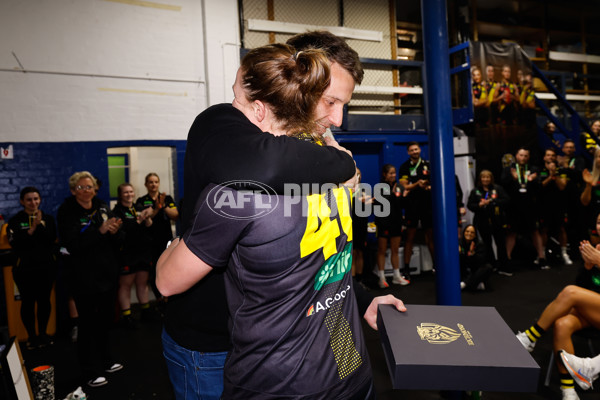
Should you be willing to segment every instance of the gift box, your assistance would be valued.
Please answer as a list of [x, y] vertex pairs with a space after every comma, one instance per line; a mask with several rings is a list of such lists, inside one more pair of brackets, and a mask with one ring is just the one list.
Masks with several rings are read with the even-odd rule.
[[399, 312], [391, 305], [379, 305], [377, 322], [384, 351], [394, 388], [399, 389], [432, 390], [474, 390], [508, 392], [536, 392], [540, 368], [493, 307], [406, 305], [407, 311], [403, 313]]

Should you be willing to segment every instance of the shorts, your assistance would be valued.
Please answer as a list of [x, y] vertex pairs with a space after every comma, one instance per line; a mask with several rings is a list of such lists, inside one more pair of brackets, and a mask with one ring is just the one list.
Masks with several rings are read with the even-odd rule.
[[421, 228], [426, 229], [433, 227], [432, 215], [432, 211], [430, 206], [427, 210], [420, 205], [416, 204], [416, 205], [407, 206], [405, 209], [405, 223], [408, 228], [417, 228], [419, 225], [419, 220], [421, 223]]
[[400, 237], [402, 233], [402, 225], [398, 223], [399, 224], [390, 225], [382, 224], [376, 225], [377, 229], [377, 238], [385, 238]]
[[121, 265], [119, 269], [119, 274], [122, 275], [126, 275], [133, 274], [138, 272], [145, 271], [147, 272], [151, 270], [151, 264], [147, 262], [138, 262], [136, 263], [131, 263], [127, 265]]

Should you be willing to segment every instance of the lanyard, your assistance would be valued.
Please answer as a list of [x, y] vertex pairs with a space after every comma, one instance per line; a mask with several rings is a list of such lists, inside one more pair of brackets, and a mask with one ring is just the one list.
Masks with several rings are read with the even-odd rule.
[[409, 169], [412, 176], [415, 172], [415, 171], [419, 166], [422, 160], [420, 157], [417, 163], [414, 167], [409, 167]]
[[133, 207], [129, 207], [129, 210], [132, 215], [137, 218], [137, 212], [135, 208]]
[[571, 169], [574, 165], [575, 159], [574, 157], [570, 160], [569, 165], [569, 166]]
[[82, 233], [86, 230], [87, 230], [90, 225], [91, 225], [92, 219], [96, 213], [97, 211], [96, 209], [92, 214], [88, 216], [88, 221], [84, 227], [82, 229], [81, 227], [80, 233]]

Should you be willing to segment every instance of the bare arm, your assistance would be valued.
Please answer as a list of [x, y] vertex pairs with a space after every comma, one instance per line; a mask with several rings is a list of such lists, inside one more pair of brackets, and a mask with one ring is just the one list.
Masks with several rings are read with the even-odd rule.
[[166, 250], [161, 255], [157, 263], [157, 271], [156, 284], [158, 289], [163, 296], [169, 296], [181, 293], [187, 290], [198, 282], [212, 270], [212, 267], [207, 264], [190, 251], [184, 241], [176, 238]]

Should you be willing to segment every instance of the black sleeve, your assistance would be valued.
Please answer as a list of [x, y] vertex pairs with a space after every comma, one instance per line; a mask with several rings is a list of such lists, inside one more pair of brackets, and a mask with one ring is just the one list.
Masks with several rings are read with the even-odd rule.
[[495, 204], [501, 207], [505, 207], [509, 202], [510, 198], [504, 188], [498, 185], [495, 185], [495, 189], [497, 193], [497, 197], [494, 201], [494, 205]]
[[190, 251], [197, 257], [208, 265], [214, 268], [227, 266], [229, 259], [241, 237], [252, 224], [253, 220], [247, 217], [255, 211], [250, 207], [226, 206], [228, 217], [213, 211], [215, 198], [209, 196], [210, 192], [207, 188], [198, 202], [193, 224], [184, 234], [182, 239]]
[[479, 203], [480, 199], [481, 201], [481, 196], [479, 196], [477, 192], [478, 188], [475, 188], [471, 190], [467, 203], [467, 207], [470, 211], [475, 212], [479, 211], [480, 210]]
[[224, 135], [218, 138], [219, 144], [215, 143], [214, 149], [222, 149], [226, 151], [217, 153], [219, 160], [213, 160], [209, 175], [210, 183], [221, 183], [236, 179], [254, 180], [268, 185], [278, 193], [284, 194], [284, 183], [315, 183], [319, 184], [344, 182], [354, 176], [356, 167], [353, 158], [346, 153], [329, 146], [321, 146], [308, 142], [284, 136], [277, 137], [267, 133], [241, 135], [237, 134], [231, 135]]
[[398, 169], [398, 179], [401, 180], [405, 180], [409, 182], [410, 184], [410, 175], [409, 166], [407, 162], [404, 162]]
[[463, 194], [462, 188], [460, 184], [460, 182], [457, 175], [455, 175], [455, 181], [457, 196], [457, 207], [460, 208], [464, 207]]
[[27, 247], [31, 244], [32, 240], [25, 229], [20, 229], [20, 218], [19, 218], [21, 214], [17, 214], [15, 217], [11, 218], [8, 222], [8, 240], [13, 250], [18, 253], [19, 252], [26, 251]]
[[186, 173], [202, 178], [200, 184], [205, 185], [209, 183], [221, 184], [231, 180], [252, 180], [268, 185], [282, 195], [284, 183], [314, 183], [319, 184], [344, 182], [353, 177], [355, 173], [355, 164], [353, 158], [347, 153], [328, 146], [320, 146], [313, 143], [286, 136], [277, 136], [264, 132], [250, 122], [244, 115], [229, 104], [213, 106], [199, 115], [190, 128], [186, 150]]

